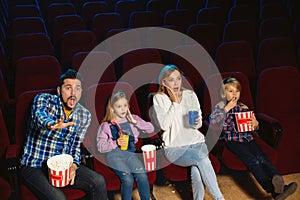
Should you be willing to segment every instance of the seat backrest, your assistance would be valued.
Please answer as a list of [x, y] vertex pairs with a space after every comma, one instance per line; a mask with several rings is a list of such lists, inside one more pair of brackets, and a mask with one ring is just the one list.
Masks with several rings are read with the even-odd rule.
[[265, 3], [265, 4], [261, 6], [259, 16], [260, 20], [263, 20], [268, 18], [279, 17], [288, 17], [288, 11], [286, 7], [284, 6], [282, 2], [271, 2], [269, 3]]
[[128, 27], [131, 28], [148, 27], [159, 26], [163, 24], [162, 22], [162, 18], [153, 11], [135, 11], [131, 13], [129, 17], [129, 22]]
[[278, 17], [274, 18], [268, 18], [261, 21], [259, 26], [258, 35], [259, 39], [261, 40], [266, 38], [277, 37], [291, 37], [292, 35], [292, 23], [289, 19], [281, 17]]
[[54, 48], [50, 39], [49, 36], [44, 33], [33, 33], [29, 34], [21, 34], [17, 35], [13, 38], [12, 61], [12, 65], [15, 66], [16, 61], [21, 58], [27, 56], [49, 55], [55, 55]]
[[[100, 51], [93, 51], [91, 52], [79, 52], [74, 55], [72, 59], [72, 63], [71, 68], [75, 69], [76, 71], [80, 71], [80, 72], [84, 78], [85, 77], [84, 83], [84, 87], [87, 88], [92, 85], [99, 83], [106, 82], [113, 82], [117, 81], [117, 75], [115, 71], [115, 67], [111, 56], [108, 52]], [[101, 65], [99, 65], [99, 63], [103, 64], [105, 63], [109, 64], [107, 66]]]
[[300, 91], [300, 76], [299, 72], [297, 68], [292, 66], [281, 66], [283, 67], [270, 68], [263, 70], [258, 78], [257, 88], [256, 103], [256, 108], [257, 112], [264, 113], [276, 118], [285, 117], [294, 113], [300, 113], [300, 108], [299, 104], [300, 98], [300, 93], [297, 91]]
[[132, 12], [137, 11], [142, 11], [143, 9], [141, 5], [138, 1], [125, 1], [119, 0], [115, 5], [114, 11], [117, 12], [121, 15], [122, 21], [126, 28], [127, 26], [128, 28], [129, 17]]
[[259, 6], [252, 5], [248, 5], [244, 4], [246, 5], [233, 5], [228, 11], [228, 22], [239, 20], [248, 20], [252, 21], [256, 23], [258, 21], [259, 17]]
[[61, 67], [56, 57], [48, 55], [44, 55], [40, 56], [34, 56], [24, 57], [18, 60], [16, 64], [15, 83], [15, 91], [14, 95], [16, 99], [21, 93], [26, 91], [53, 88], [57, 88], [57, 81], [61, 75]]
[[82, 6], [81, 12], [81, 16], [82, 16], [85, 22], [88, 26], [91, 25], [92, 20], [95, 14], [102, 13], [110, 12], [111, 11], [109, 7], [109, 6], [106, 1], [93, 1], [91, 2], [85, 2]]
[[[207, 119], [211, 113], [215, 105], [221, 100], [220, 93], [219, 94], [221, 83], [218, 81], [219, 79], [220, 74], [222, 79], [230, 77], [235, 78], [241, 83], [241, 96], [240, 98], [241, 102], [248, 106], [249, 109], [254, 111], [254, 104], [250, 88], [248, 79], [246, 75], [240, 72], [223, 72], [225, 73], [218, 74], [214, 74], [209, 77], [205, 80], [206, 85], [204, 89], [204, 98], [203, 103], [201, 106], [203, 117], [205, 119]], [[207, 85], [209, 85], [210, 90], [208, 90]]]
[[187, 28], [192, 24], [196, 23], [196, 14], [191, 12], [187, 9], [178, 9], [180, 10], [174, 9], [170, 9], [165, 13], [164, 18], [164, 22], [162, 23], [166, 26], [173, 25], [177, 27], [182, 33], [186, 33]]
[[86, 24], [81, 16], [76, 14], [71, 14], [73, 15], [60, 15], [56, 17], [55, 18], [53, 22], [53, 26], [51, 34], [55, 48], [58, 49], [60, 48], [59, 45], [61, 41], [61, 39], [64, 33], [68, 31], [79, 30], [87, 30]]
[[215, 56], [215, 52], [221, 41], [221, 39], [219, 33], [218, 27], [216, 24], [211, 23], [207, 23], [203, 24], [191, 24], [187, 30], [187, 35], [192, 38], [204, 47], [213, 59]]
[[51, 89], [46, 89], [42, 90], [33, 90], [25, 92], [18, 96], [17, 100], [16, 101], [16, 117], [14, 140], [14, 144], [19, 145], [17, 146], [22, 147], [25, 137], [27, 129], [28, 121], [30, 116], [31, 108], [32, 103], [35, 96], [40, 93], [50, 93], [52, 94], [56, 92], [56, 88], [55, 90]]
[[197, 13], [198, 10], [202, 8], [206, 7], [206, 0], [178, 0], [177, 2], [176, 9], [188, 9], [190, 12]]
[[95, 34], [99, 43], [105, 40], [107, 32], [112, 29], [115, 28], [122, 28], [126, 27], [124, 25], [120, 14], [116, 12], [112, 12], [108, 13], [99, 13], [94, 15], [92, 22], [91, 29]]
[[5, 79], [1, 70], [0, 68], [0, 89], [1, 93], [0, 102], [0, 109], [3, 110], [5, 109], [9, 102], [9, 98], [10, 99], [6, 83]]
[[231, 21], [226, 23], [224, 27], [223, 34], [223, 42], [236, 41], [240, 40], [244, 40], [250, 42], [253, 48], [256, 49], [258, 44], [257, 29], [256, 23], [250, 20], [234, 20], [236, 21]]
[[0, 176], [1, 178], [3, 174], [4, 176], [6, 171], [7, 173], [7, 166], [4, 164], [6, 163], [5, 159], [5, 155], [8, 145], [9, 147], [10, 142], [8, 133], [4, 119], [3, 114], [2, 116], [2, 112], [0, 109], [0, 135], [1, 139], [0, 144], [0, 171], [1, 175]]
[[37, 6], [38, 5], [32, 4], [20, 4], [13, 6], [13, 7], [11, 11], [11, 19], [13, 19], [19, 17], [33, 17], [31, 16], [41, 17], [41, 14]]
[[34, 17], [21, 17], [15, 18], [12, 22], [12, 26], [11, 31], [12, 37], [13, 37], [18, 34], [29, 33], [35, 33], [39, 32], [46, 33], [47, 35], [47, 31], [45, 23], [42, 17], [36, 17], [32, 16]]
[[70, 2], [59, 2], [55, 3], [56, 2], [49, 4], [47, 7], [47, 11], [46, 18], [47, 24], [51, 26], [51, 25], [56, 17], [60, 15], [64, 15], [77, 14], [74, 4]]
[[229, 42], [224, 42], [220, 44], [216, 51], [216, 55], [215, 60], [217, 66], [220, 72], [230, 72], [237, 71], [244, 73], [248, 78], [250, 82], [252, 91], [254, 91], [256, 86], [256, 77], [255, 59], [253, 54], [254, 51], [250, 43], [246, 41], [233, 41]]
[[256, 61], [256, 66], [257, 70], [256, 70], [258, 74], [263, 70], [270, 67], [285, 66], [297, 66], [296, 46], [292, 38], [288, 37], [276, 37], [272, 38], [268, 38], [264, 39], [259, 43]]
[[95, 35], [93, 31], [87, 30], [79, 30], [75, 31], [68, 31], [63, 34], [61, 42], [60, 55], [60, 62], [63, 67], [64, 70], [70, 67], [73, 55], [78, 52], [89, 52], [94, 49], [97, 45], [97, 40]]
[[200, 24], [201, 23], [213, 23], [217, 24], [220, 35], [222, 35], [224, 24], [226, 23], [227, 19], [227, 15], [228, 11], [226, 8], [218, 7], [210, 7], [208, 8], [203, 8], [199, 9], [199, 10], [196, 17], [196, 23]]

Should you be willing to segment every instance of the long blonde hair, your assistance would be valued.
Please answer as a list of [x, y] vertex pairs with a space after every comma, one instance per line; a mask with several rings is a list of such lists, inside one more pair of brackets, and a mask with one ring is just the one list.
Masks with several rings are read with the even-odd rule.
[[[183, 77], [183, 73], [177, 66], [173, 65], [166, 65], [161, 71], [158, 77], [158, 81], [159, 87], [157, 93], [163, 93], [168, 94], [166, 89], [164, 85], [163, 87], [162, 81], [166, 78], [170, 76], [170, 74], [177, 70], [181, 75], [182, 79]], [[183, 90], [183, 88], [181, 85], [181, 90]]]
[[119, 91], [114, 92], [110, 97], [108, 100], [106, 107], [106, 112], [104, 117], [102, 121], [103, 122], [111, 121], [114, 120], [113, 106], [115, 102], [117, 102], [119, 99], [124, 98], [128, 101], [126, 95], [123, 91], [117, 90]]

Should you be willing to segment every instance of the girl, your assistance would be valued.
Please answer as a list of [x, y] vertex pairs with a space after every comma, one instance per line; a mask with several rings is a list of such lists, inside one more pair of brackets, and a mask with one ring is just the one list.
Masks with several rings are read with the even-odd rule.
[[[252, 131], [242, 132], [238, 132], [236, 128], [236, 124], [233, 113], [249, 111], [248, 107], [239, 101], [241, 89], [241, 84], [237, 79], [229, 77], [229, 78], [224, 79], [220, 89], [220, 95], [222, 99], [215, 107], [210, 117], [210, 123], [222, 127], [222, 133], [226, 141], [227, 148], [240, 158], [252, 173], [263, 189], [272, 194], [275, 200], [282, 200], [296, 191], [297, 183], [293, 182], [285, 186], [283, 178], [279, 174], [275, 167], [267, 157], [253, 138]], [[258, 129], [258, 122], [254, 115], [250, 125], [254, 129]]]
[[[117, 91], [109, 98], [106, 110], [106, 114], [101, 124], [97, 134], [97, 143], [98, 151], [102, 153], [106, 153], [106, 159], [108, 164], [120, 178], [121, 182], [121, 195], [123, 200], [132, 200], [132, 188], [134, 180], [136, 181], [141, 200], [150, 200], [150, 189], [148, 181], [148, 177], [143, 164], [135, 153], [135, 145], [138, 141], [139, 131], [142, 131], [146, 133], [152, 133], [154, 129], [153, 125], [149, 122], [145, 121], [136, 115], [132, 115], [129, 109], [129, 104], [124, 92]], [[126, 142], [120, 135], [126, 132], [129, 134], [128, 149], [122, 151], [119, 147], [124, 145]]]
[[[198, 130], [202, 124], [202, 120], [200, 106], [197, 96], [193, 91], [182, 88], [182, 74], [176, 66], [172, 65], [167, 65], [160, 72], [158, 79], [160, 86], [157, 93], [153, 97], [154, 114], [153, 118], [157, 121], [158, 126], [164, 131], [162, 136], [165, 146], [165, 157], [171, 162], [177, 165], [186, 167], [191, 165], [191, 175], [193, 195], [194, 199], [200, 200], [204, 198], [204, 188], [202, 180], [215, 200], [225, 199], [219, 189], [215, 173], [208, 156], [208, 150], [205, 141], [204, 135]], [[199, 113], [194, 125], [189, 125], [188, 114], [189, 110], [194, 109], [196, 108]]]

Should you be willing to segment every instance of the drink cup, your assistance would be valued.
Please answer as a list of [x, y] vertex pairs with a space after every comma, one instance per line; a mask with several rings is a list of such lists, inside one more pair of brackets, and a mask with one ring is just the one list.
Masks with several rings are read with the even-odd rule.
[[47, 160], [48, 171], [49, 175], [49, 180], [52, 185], [56, 187], [63, 187], [69, 184], [70, 172], [73, 161], [73, 157], [71, 155], [65, 154], [60, 154], [62, 155], [57, 155], [52, 157]]
[[120, 149], [125, 151], [126, 150], [128, 149], [129, 135], [127, 132], [123, 132], [120, 136], [120, 138], [121, 138], [126, 141], [126, 144], [125, 145], [121, 145], [120, 148]]
[[143, 152], [143, 157], [146, 171], [152, 171], [156, 169], [156, 149], [155, 145], [149, 144], [142, 146], [141, 148]]
[[197, 117], [198, 119], [199, 112], [196, 110], [190, 110], [188, 113], [188, 114], [189, 125], [193, 126], [197, 124], [195, 124], [196, 122]]

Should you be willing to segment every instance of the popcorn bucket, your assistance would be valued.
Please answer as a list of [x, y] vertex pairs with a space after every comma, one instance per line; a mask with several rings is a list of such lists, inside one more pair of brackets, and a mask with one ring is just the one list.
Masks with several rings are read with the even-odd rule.
[[70, 170], [73, 162], [73, 158], [71, 155], [65, 154], [60, 154], [62, 155], [57, 155], [52, 157], [47, 160], [47, 163], [49, 175], [49, 180], [52, 185], [56, 187], [63, 187], [69, 184]]
[[156, 147], [154, 145], [148, 144], [141, 147], [141, 148], [143, 152], [143, 155], [145, 167], [146, 171], [152, 171], [156, 169]]
[[252, 125], [248, 124], [249, 120], [251, 123], [253, 116], [253, 111], [246, 111], [248, 112], [243, 112], [235, 113], [235, 117], [236, 119], [238, 132], [243, 132], [252, 131], [253, 129]]

